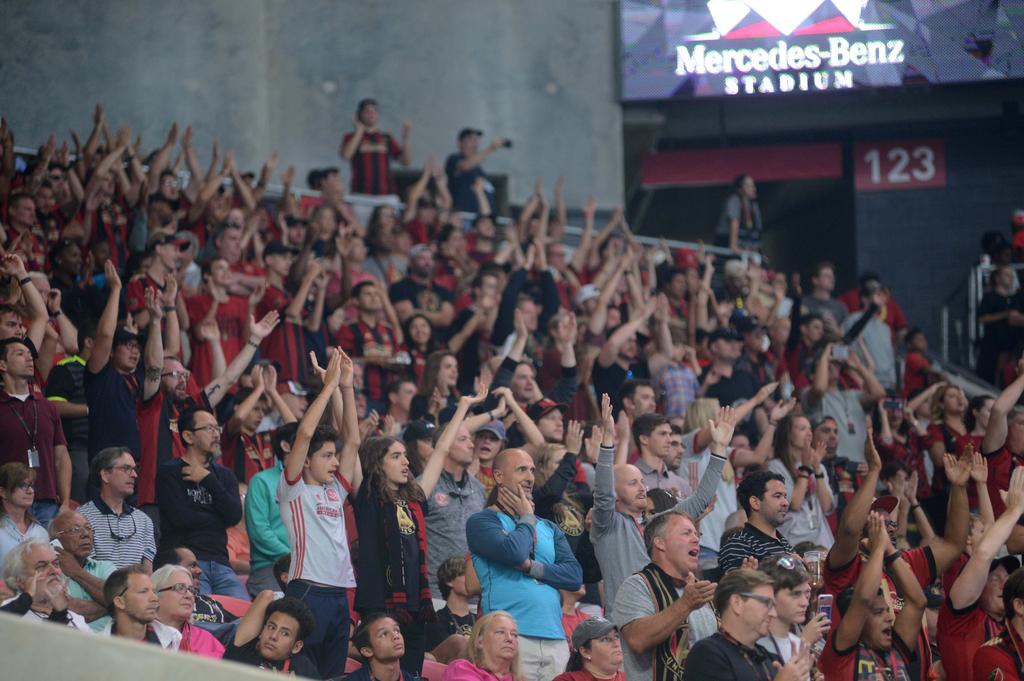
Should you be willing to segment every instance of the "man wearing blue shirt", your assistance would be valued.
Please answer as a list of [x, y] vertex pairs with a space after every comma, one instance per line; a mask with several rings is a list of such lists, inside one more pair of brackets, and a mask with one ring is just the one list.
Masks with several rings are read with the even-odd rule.
[[496, 456], [493, 467], [495, 484], [488, 501], [488, 507], [470, 517], [467, 523], [467, 539], [474, 566], [483, 589], [481, 606], [484, 613], [500, 610], [510, 612], [518, 626], [521, 675], [528, 681], [549, 681], [565, 669], [569, 652], [561, 622], [561, 607], [559, 589], [574, 591], [581, 587], [582, 571], [563, 533], [552, 522], [535, 517], [533, 501], [534, 465], [532, 457], [522, 449], [506, 449]]

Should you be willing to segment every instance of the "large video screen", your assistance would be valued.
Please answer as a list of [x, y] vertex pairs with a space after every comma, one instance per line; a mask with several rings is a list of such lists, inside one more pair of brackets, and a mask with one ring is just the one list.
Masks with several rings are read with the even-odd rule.
[[941, 84], [1024, 78], [1024, 0], [621, 0], [621, 54], [622, 96], [624, 100], [656, 100], [698, 97], [747, 96], [889, 87], [924, 83]]

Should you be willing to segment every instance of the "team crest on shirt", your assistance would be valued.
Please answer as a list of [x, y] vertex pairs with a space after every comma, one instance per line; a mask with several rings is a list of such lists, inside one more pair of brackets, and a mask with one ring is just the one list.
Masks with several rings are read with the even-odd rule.
[[326, 488], [325, 492], [328, 502], [336, 502], [341, 501], [336, 491], [332, 488]]
[[435, 504], [439, 506], [444, 507], [448, 506], [450, 502], [450, 498], [447, 494], [442, 492], [439, 492], [434, 495], [434, 500]]
[[583, 524], [576, 514], [570, 512], [566, 512], [562, 520], [559, 524], [559, 528], [568, 536], [576, 537], [582, 535], [583, 531]]
[[399, 532], [404, 535], [411, 535], [415, 533], [415, 525], [404, 502], [398, 503], [396, 501], [396, 513]]

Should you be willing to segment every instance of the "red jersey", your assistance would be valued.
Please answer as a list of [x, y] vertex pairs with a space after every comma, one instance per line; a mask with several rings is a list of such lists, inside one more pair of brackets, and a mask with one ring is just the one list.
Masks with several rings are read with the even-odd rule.
[[1006, 445], [991, 453], [983, 453], [987, 461], [989, 474], [987, 484], [994, 515], [997, 519], [1005, 510], [1005, 505], [1000, 494], [1000, 490], [1007, 490], [1012, 472], [1015, 468], [1024, 464], [1024, 455], [1012, 453]]
[[826, 681], [877, 681], [883, 679], [887, 681], [913, 681], [912, 662], [915, 656], [894, 633], [893, 644], [891, 649], [884, 653], [873, 650], [860, 643], [850, 650], [838, 651], [835, 645], [836, 630], [833, 629], [818, 662], [819, 669], [823, 672]]
[[[943, 423], [930, 424], [922, 441], [922, 450], [929, 450], [934, 443], [942, 443], [947, 452], [959, 458], [967, 444], [973, 444], [975, 451], [980, 451], [982, 438], [968, 433], [959, 434]], [[948, 488], [948, 483], [943, 470], [936, 470], [933, 477], [931, 489], [931, 494], [944, 493]], [[975, 509], [978, 504], [977, 495], [974, 485], [968, 485], [968, 499], [970, 508]]]
[[137, 405], [137, 414], [140, 436], [139, 472], [136, 485], [139, 506], [156, 503], [155, 481], [157, 471], [162, 463], [181, 457], [187, 448], [181, 438], [177, 427], [178, 417], [185, 408], [198, 405], [212, 410], [205, 392], [191, 376], [187, 386], [188, 400], [180, 404], [171, 399], [167, 399], [162, 387], [149, 401], [140, 400]]
[[[390, 134], [377, 130], [373, 131], [365, 131], [355, 152], [350, 161], [352, 173], [351, 182], [351, 191], [357, 194], [380, 195], [397, 194], [397, 187], [390, 169], [390, 159], [400, 157], [403, 149]], [[343, 147], [351, 140], [354, 133], [350, 132], [344, 136]]]
[[125, 300], [127, 312], [133, 315], [137, 314], [145, 309], [145, 291], [148, 289], [154, 289], [158, 294], [163, 292], [164, 286], [160, 284], [148, 274], [135, 276], [129, 282], [125, 290]]
[[[823, 569], [824, 591], [836, 597], [847, 588], [854, 586], [866, 562], [866, 558], [859, 554], [854, 560], [838, 569], [830, 568], [827, 556]], [[900, 558], [907, 563], [922, 589], [937, 579], [934, 557], [930, 547], [905, 550]], [[931, 652], [926, 630], [922, 626], [922, 633], [919, 638], [916, 652], [910, 660], [912, 674], [911, 679], [925, 681], [931, 666]], [[899, 595], [892, 579], [887, 571], [882, 574], [889, 590], [894, 609], [898, 613], [903, 609], [903, 600]], [[841, 620], [841, 616], [837, 607], [832, 609], [832, 632], [836, 630]], [[826, 670], [826, 679], [841, 678], [830, 676]], [[828, 668], [821, 666], [823, 672]], [[875, 678], [873, 677], [855, 677], [859, 678]]]
[[[347, 354], [354, 358], [364, 358], [368, 356], [392, 356], [398, 352], [399, 346], [394, 331], [387, 325], [379, 323], [373, 328], [358, 320], [339, 328], [336, 338], [338, 343]], [[396, 376], [393, 372], [375, 364], [364, 363], [363, 372], [363, 385], [369, 399], [374, 401], [383, 402], [386, 398], [385, 392], [388, 385]]]
[[[247, 299], [239, 296], [229, 295], [228, 300], [218, 305], [215, 316], [220, 333], [220, 341], [226, 363], [230, 363], [240, 352], [245, 341], [244, 336], [248, 322], [249, 311]], [[214, 377], [212, 373], [212, 351], [209, 344], [197, 338], [194, 332], [198, 327], [199, 322], [207, 316], [213, 304], [213, 298], [208, 292], [186, 298], [186, 307], [191, 323], [192, 355], [190, 368], [197, 383], [206, 386]]]
[[967, 678], [976, 681], [1020, 681], [1024, 676], [1024, 664], [1022, 664], [1022, 652], [1024, 645], [1020, 636], [1013, 627], [1009, 627], [999, 636], [984, 643], [975, 654], [972, 665], [973, 674]]
[[222, 436], [222, 457], [221, 464], [233, 471], [237, 479], [248, 484], [249, 480], [257, 473], [275, 466], [276, 462], [272, 445], [272, 431], [247, 435], [240, 431], [233, 435], [229, 435], [226, 430]]
[[4, 249], [9, 253], [17, 253], [22, 257], [27, 271], [45, 272], [49, 270], [48, 251], [48, 246], [45, 235], [38, 227], [34, 227], [19, 234], [12, 228], [8, 230], [8, 239]]
[[947, 680], [971, 679], [973, 658], [978, 650], [987, 641], [999, 636], [1004, 630], [1003, 624], [993, 619], [979, 607], [977, 602], [961, 610], [954, 610], [948, 595], [956, 579], [970, 558], [964, 553], [943, 576], [943, 588], [947, 596], [939, 609], [937, 632], [937, 642]]
[[255, 318], [259, 319], [272, 310], [278, 311], [282, 320], [261, 345], [262, 356], [275, 362], [280, 366], [279, 381], [297, 380], [304, 376], [304, 364], [308, 359], [305, 354], [305, 342], [302, 326], [286, 320], [286, 311], [293, 297], [287, 292], [272, 285], [267, 287], [265, 294], [257, 306]]
[[917, 352], [908, 352], [905, 361], [904, 386], [903, 397], [909, 397], [916, 396], [934, 382], [930, 372], [931, 363], [926, 356]]
[[110, 248], [110, 260], [119, 268], [125, 264], [128, 254], [127, 244], [128, 240], [128, 218], [129, 210], [126, 202], [123, 197], [118, 197], [108, 205], [98, 207], [96, 211], [87, 214], [84, 203], [79, 214], [89, 236], [89, 243], [100, 241], [106, 241]]

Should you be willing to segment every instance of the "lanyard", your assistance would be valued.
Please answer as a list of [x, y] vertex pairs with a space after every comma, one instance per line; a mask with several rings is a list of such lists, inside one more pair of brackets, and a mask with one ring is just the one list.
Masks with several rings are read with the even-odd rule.
[[38, 406], [34, 399], [30, 394], [27, 400], [32, 402], [34, 417], [33, 430], [29, 430], [27, 423], [18, 410], [16, 410], [11, 402], [7, 402], [9, 407], [16, 417], [31, 440], [31, 448], [36, 450], [36, 445], [38, 430]]
[[773, 676], [767, 656], [757, 659], [750, 654], [753, 650], [749, 649], [725, 631], [720, 631], [719, 633], [725, 641], [734, 646], [746, 662], [750, 665], [759, 681], [763, 680], [770, 681]]

